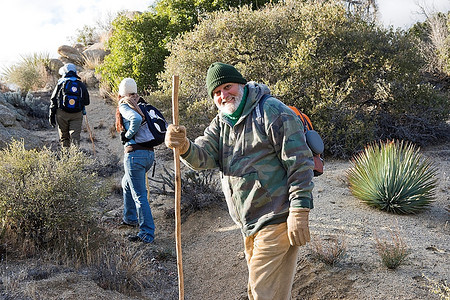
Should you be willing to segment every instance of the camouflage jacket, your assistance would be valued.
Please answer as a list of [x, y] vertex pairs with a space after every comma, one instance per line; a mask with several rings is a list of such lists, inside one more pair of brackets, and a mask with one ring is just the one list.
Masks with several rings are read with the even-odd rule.
[[197, 170], [219, 168], [221, 173], [222, 186], [231, 217], [240, 227], [246, 237], [254, 234], [265, 225], [281, 223], [286, 221], [289, 207], [300, 207], [313, 208], [312, 195], [313, 161], [311, 152], [306, 144], [301, 121], [292, 110], [275, 98], [269, 97], [264, 100], [263, 105], [257, 105], [263, 95], [271, 93], [266, 85], [249, 82], [247, 86], [249, 91], [244, 109], [240, 118], [234, 126], [220, 113], [214, 118], [202, 136], [198, 137], [195, 142], [191, 141], [189, 149], [182, 157], [183, 162], [192, 169]]

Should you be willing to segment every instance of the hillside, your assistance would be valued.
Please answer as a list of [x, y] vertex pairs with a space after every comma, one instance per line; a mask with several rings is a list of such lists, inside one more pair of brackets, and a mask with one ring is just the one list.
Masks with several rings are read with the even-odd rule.
[[[439, 170], [438, 176], [439, 182], [435, 201], [429, 209], [417, 215], [400, 216], [389, 214], [370, 208], [351, 195], [345, 180], [345, 172], [351, 166], [348, 161], [325, 159], [325, 174], [314, 179], [314, 197], [315, 207], [310, 216], [311, 235], [313, 240], [329, 240], [336, 236], [346, 241], [346, 257], [334, 266], [328, 266], [313, 259], [309, 247], [302, 247], [293, 289], [293, 299], [440, 299], [429, 291], [430, 282], [425, 277], [438, 282], [450, 281], [450, 215], [447, 209], [450, 196], [450, 144], [424, 149], [423, 153], [434, 161]], [[153, 188], [151, 203], [156, 225], [155, 243], [148, 245], [130, 245], [132, 250], [145, 254], [153, 271], [152, 286], [147, 286], [142, 295], [126, 296], [117, 292], [100, 288], [86, 270], [43, 262], [32, 258], [23, 260], [3, 259], [1, 263], [2, 271], [1, 299], [178, 299], [177, 273], [175, 252], [174, 221], [168, 213], [173, 207], [173, 195], [156, 194]], [[247, 299], [246, 292], [247, 273], [241, 233], [231, 220], [225, 207], [219, 204], [186, 216], [182, 225], [182, 241], [185, 293], [185, 299]], [[110, 128], [114, 122], [114, 107], [100, 98], [97, 91], [91, 89], [91, 105], [86, 108], [89, 124], [95, 138], [95, 157], [114, 170], [113, 177], [118, 184], [123, 173], [122, 164], [123, 150], [119, 139], [111, 136]], [[391, 230], [398, 233], [404, 240], [411, 252], [404, 264], [395, 270], [389, 270], [381, 264], [375, 245], [376, 238], [390, 240]], [[114, 194], [104, 201], [99, 201], [100, 222], [105, 229], [117, 235], [118, 239], [125, 241], [125, 236], [134, 230], [119, 227], [122, 202], [120, 194]], [[155, 179], [163, 173], [162, 165], [169, 169], [173, 166], [172, 151], [160, 145], [156, 150], [157, 164]], [[57, 130], [33, 130], [45, 145], [56, 146]], [[87, 131], [83, 131], [81, 148], [92, 154], [94, 149]], [[160, 253], [169, 253], [163, 260]], [[37, 273], [43, 276], [32, 276]]]

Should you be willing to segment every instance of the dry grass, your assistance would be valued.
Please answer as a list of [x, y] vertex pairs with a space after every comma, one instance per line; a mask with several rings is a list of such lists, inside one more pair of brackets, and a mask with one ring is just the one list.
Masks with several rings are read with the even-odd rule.
[[311, 241], [309, 245], [310, 250], [313, 258], [326, 264], [333, 266], [342, 259], [345, 255], [347, 247], [345, 237], [341, 236], [332, 236], [324, 239], [318, 237]]
[[383, 265], [390, 269], [395, 269], [401, 265], [410, 253], [410, 251], [407, 246], [402, 237], [398, 233], [397, 231], [391, 231], [391, 240], [381, 239], [376, 236], [376, 248], [378, 253], [381, 258]]
[[83, 55], [83, 68], [87, 70], [94, 70], [99, 66], [102, 64], [102, 59], [98, 57]]
[[144, 257], [143, 252], [136, 251], [126, 246], [120, 245], [116, 245], [112, 247], [106, 247], [99, 250], [96, 254], [91, 257], [90, 265], [94, 268], [94, 279], [100, 287], [111, 290], [115, 290], [128, 295], [134, 291], [139, 292], [141, 291], [150, 284], [152, 276], [151, 271], [150, 261]]
[[109, 134], [111, 138], [116, 138], [117, 133], [116, 129], [114, 125], [113, 125], [109, 127]]

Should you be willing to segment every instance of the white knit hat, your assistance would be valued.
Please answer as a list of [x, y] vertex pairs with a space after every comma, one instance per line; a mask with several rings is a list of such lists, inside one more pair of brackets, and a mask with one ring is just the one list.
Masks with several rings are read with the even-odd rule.
[[59, 74], [64, 77], [67, 73], [71, 71], [75, 73], [78, 71], [76, 71], [76, 67], [75, 65], [71, 63], [68, 63], [59, 69]]
[[134, 79], [130, 78], [126, 78], [122, 80], [119, 86], [119, 90], [118, 92], [120, 96], [127, 96], [128, 94], [137, 93], [137, 85]]

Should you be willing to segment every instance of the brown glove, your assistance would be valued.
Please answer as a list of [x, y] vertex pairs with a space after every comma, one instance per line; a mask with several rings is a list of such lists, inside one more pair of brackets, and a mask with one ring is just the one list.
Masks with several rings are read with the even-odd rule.
[[308, 223], [308, 218], [310, 209], [306, 208], [289, 208], [289, 214], [287, 220], [287, 228], [289, 241], [292, 246], [302, 246], [306, 244], [306, 243], [310, 241], [310, 233]]
[[171, 124], [170, 124], [167, 129], [165, 137], [165, 143], [167, 147], [172, 149], [175, 148], [179, 149], [181, 155], [187, 152], [189, 148], [190, 144], [190, 143], [186, 136], [186, 128], [183, 126], [179, 126]]

